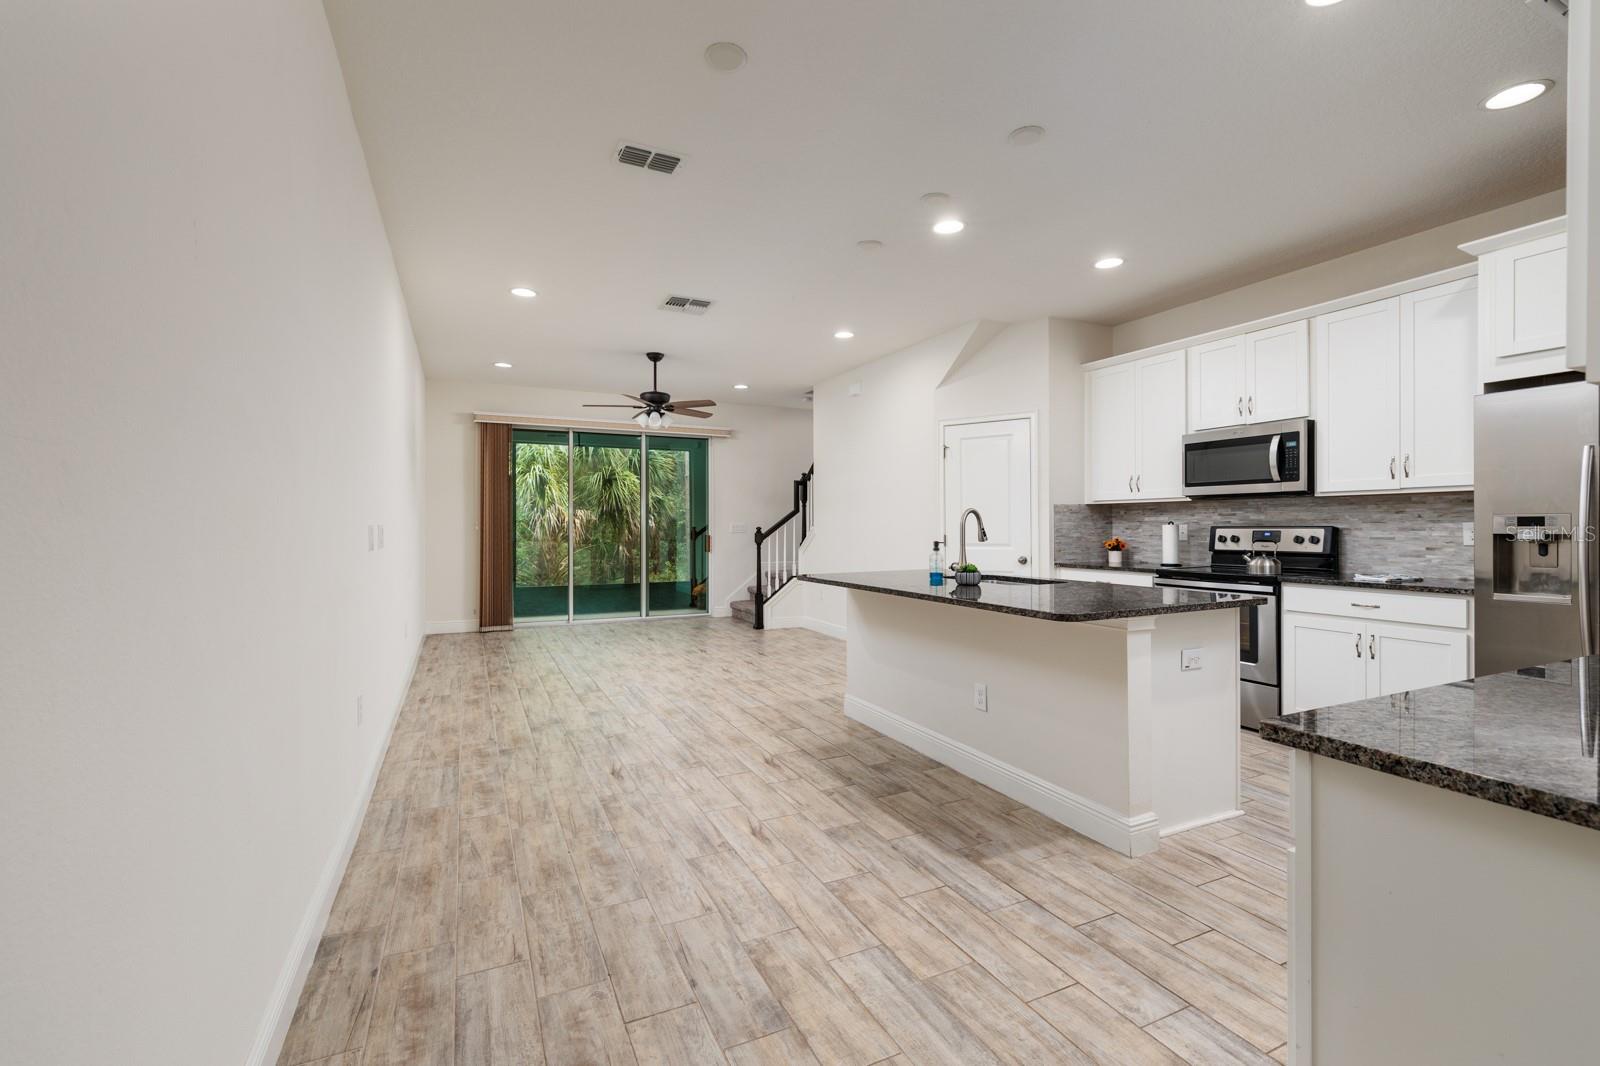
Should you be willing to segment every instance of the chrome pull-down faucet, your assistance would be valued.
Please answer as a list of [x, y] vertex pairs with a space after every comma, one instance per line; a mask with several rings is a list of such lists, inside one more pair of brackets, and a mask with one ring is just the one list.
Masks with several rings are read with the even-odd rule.
[[956, 569], [963, 568], [968, 564], [967, 553], [967, 519], [969, 515], [977, 520], [978, 540], [981, 544], [988, 539], [981, 515], [973, 508], [969, 507], [963, 512], [959, 521], [959, 558], [957, 563], [953, 564]]

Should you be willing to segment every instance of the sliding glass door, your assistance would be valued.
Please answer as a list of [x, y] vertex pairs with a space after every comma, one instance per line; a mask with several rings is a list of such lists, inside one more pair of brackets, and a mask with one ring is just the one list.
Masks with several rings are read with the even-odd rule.
[[515, 618], [524, 621], [573, 620], [706, 612], [707, 606], [708, 539], [708, 441], [696, 438], [650, 437], [626, 434], [518, 429], [513, 434]]

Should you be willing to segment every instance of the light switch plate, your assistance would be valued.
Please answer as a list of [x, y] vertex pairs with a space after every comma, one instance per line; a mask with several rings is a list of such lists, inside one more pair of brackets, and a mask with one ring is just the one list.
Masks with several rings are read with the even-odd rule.
[[735, 534], [747, 534], [749, 531], [747, 524], [743, 523], [732, 523], [730, 526], [730, 533]]
[[987, 685], [982, 682], [975, 684], [974, 695], [974, 708], [981, 712], [987, 712]]
[[1188, 540], [1189, 523], [1178, 523], [1178, 538], [1180, 542]]
[[1466, 546], [1471, 546], [1475, 545], [1475, 528], [1473, 523], [1469, 522], [1462, 522], [1462, 543]]
[[1184, 649], [1181, 653], [1181, 670], [1185, 672], [1203, 669], [1202, 649]]

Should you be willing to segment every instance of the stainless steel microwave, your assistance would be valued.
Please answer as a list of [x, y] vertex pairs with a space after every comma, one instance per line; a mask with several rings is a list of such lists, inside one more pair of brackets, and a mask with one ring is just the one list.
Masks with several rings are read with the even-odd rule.
[[1295, 419], [1191, 433], [1183, 437], [1185, 495], [1192, 497], [1223, 495], [1246, 495], [1312, 492], [1313, 426], [1311, 419]]

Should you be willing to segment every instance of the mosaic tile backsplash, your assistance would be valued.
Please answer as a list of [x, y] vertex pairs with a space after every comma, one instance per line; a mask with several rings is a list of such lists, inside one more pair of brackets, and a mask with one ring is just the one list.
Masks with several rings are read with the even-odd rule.
[[1055, 559], [1059, 562], [1104, 561], [1103, 539], [1116, 534], [1129, 543], [1129, 565], [1157, 565], [1160, 561], [1161, 527], [1167, 520], [1189, 523], [1189, 539], [1180, 543], [1180, 561], [1188, 565], [1208, 562], [1207, 536], [1212, 525], [1261, 523], [1270, 525], [1311, 524], [1339, 526], [1341, 533], [1341, 568], [1348, 571], [1403, 574], [1433, 578], [1471, 578], [1473, 548], [1462, 543], [1462, 525], [1474, 521], [1472, 492], [1377, 496], [1221, 498], [1175, 503], [1058, 506], [1054, 509]]

